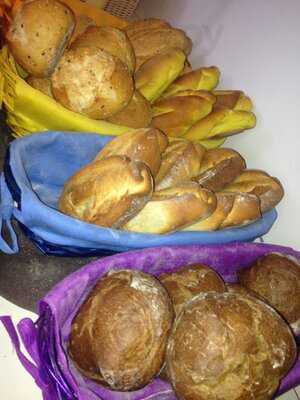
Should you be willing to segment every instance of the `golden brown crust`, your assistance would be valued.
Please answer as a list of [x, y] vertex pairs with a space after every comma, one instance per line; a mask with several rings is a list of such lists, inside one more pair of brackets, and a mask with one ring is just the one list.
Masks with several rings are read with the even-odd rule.
[[280, 182], [277, 178], [272, 177], [263, 171], [257, 170], [249, 170], [244, 171], [230, 184], [226, 186], [223, 190], [233, 192], [235, 191], [253, 194], [259, 197], [261, 206], [262, 213], [269, 210], [274, 207], [280, 202], [284, 195], [284, 190]]
[[111, 156], [120, 155], [126, 156], [135, 161], [140, 161], [146, 164], [150, 169], [153, 177], [155, 177], [161, 165], [161, 148], [165, 148], [168, 143], [167, 137], [159, 130], [152, 128], [145, 128], [126, 133], [120, 136], [115, 138], [104, 146], [101, 151], [97, 155], [95, 160], [100, 160]]
[[7, 33], [6, 37], [9, 48], [18, 64], [19, 64], [30, 74], [36, 77], [47, 77], [52, 73], [70, 38], [75, 26], [75, 19], [72, 11], [64, 4], [54, 0], [32, 0], [34, 1], [23, 2], [17, 11]]
[[31, 76], [30, 76], [26, 78], [27, 83], [34, 88], [40, 91], [48, 96], [53, 98], [52, 90], [51, 85], [51, 80], [48, 78], [38, 78]]
[[252, 266], [239, 272], [239, 278], [242, 285], [258, 294], [272, 306], [291, 324], [300, 320], [300, 265], [298, 261], [284, 255], [272, 253], [262, 257], [255, 262]]
[[197, 143], [183, 140], [178, 140], [171, 142], [162, 155], [162, 161], [160, 169], [155, 179], [155, 190], [158, 191], [181, 183], [187, 181], [196, 176], [199, 172], [202, 158], [203, 158], [205, 151], [204, 147]]
[[293, 337], [286, 323], [273, 309], [254, 297], [245, 296], [231, 293], [217, 293], [209, 292], [193, 298], [185, 307], [183, 311], [176, 320], [168, 343], [167, 354], [167, 364], [168, 374], [178, 397], [191, 400], [223, 399], [230, 400], [245, 400], [249, 399], [270, 400], [279, 386], [279, 381], [289, 370], [295, 361], [296, 353], [296, 345]]
[[217, 292], [225, 292], [226, 290], [225, 284], [222, 278], [211, 268], [205, 265], [197, 264], [186, 266], [181, 268], [175, 272], [160, 274], [159, 279], [167, 290], [172, 301], [176, 315], [178, 316], [185, 304], [195, 296], [200, 294], [200, 293], [212, 291]]
[[218, 148], [216, 149], [211, 149], [206, 151], [201, 162], [200, 174], [195, 179], [196, 182], [202, 186], [210, 190], [217, 191], [221, 190], [239, 176], [246, 167], [246, 163], [243, 157], [235, 150], [224, 148]]
[[141, 31], [160, 28], [171, 28], [170, 24], [164, 20], [157, 18], [149, 18], [145, 19], [141, 19], [133, 21], [130, 22], [124, 29], [127, 34], [129, 38], [134, 36]]
[[[99, 281], [79, 311], [72, 324], [69, 346], [69, 352], [73, 360], [80, 366], [82, 372], [90, 367], [94, 371], [94, 379], [104, 380], [113, 390], [128, 391], [137, 389], [149, 383], [155, 375], [159, 373], [164, 361], [165, 350], [173, 319], [173, 308], [167, 292], [157, 279], [150, 275], [142, 272], [130, 270], [111, 271]], [[87, 359], [84, 355], [87, 350]]]
[[153, 188], [153, 179], [149, 169], [144, 163], [133, 161], [124, 156], [113, 156], [105, 159], [93, 162], [84, 167], [67, 180], [59, 199], [59, 210], [66, 214], [87, 222], [106, 227], [118, 228], [139, 212], [139, 211], [147, 202], [151, 196]]
[[159, 99], [153, 106], [154, 117], [152, 121], [152, 125], [166, 133], [168, 136], [177, 137], [183, 136], [194, 123], [208, 115], [211, 111], [213, 105], [211, 101], [203, 97], [192, 95], [185, 96], [179, 96]]
[[124, 229], [135, 232], [160, 234], [173, 232], [183, 228], [197, 221], [208, 217], [214, 210], [216, 206], [216, 199], [214, 193], [205, 189], [200, 188], [195, 182], [189, 182], [172, 187], [154, 193], [151, 199], [139, 213], [126, 224], [123, 227]]
[[131, 127], [136, 129], [141, 128], [147, 127], [150, 125], [152, 118], [152, 111], [150, 103], [146, 100], [143, 95], [136, 90], [128, 104], [124, 108], [106, 120], [110, 122], [120, 125]]
[[253, 107], [251, 99], [247, 96], [241, 91], [235, 90], [216, 90], [212, 92], [216, 98], [216, 102], [213, 109], [227, 108], [237, 110], [251, 111]]
[[95, 47], [99, 49], [103, 50], [116, 57], [120, 59], [128, 68], [132, 74], [135, 69], [135, 57], [133, 49], [131, 43], [125, 33], [117, 28], [105, 26], [89, 26], [72, 44], [71, 48], [86, 47]]
[[51, 77], [52, 85], [52, 91], [55, 99], [68, 109], [85, 115], [91, 118], [98, 119], [107, 118], [120, 110], [127, 105], [131, 98], [134, 90], [132, 77], [124, 63], [117, 58], [102, 50], [92, 47], [79, 47], [75, 49], [70, 49], [65, 52]]

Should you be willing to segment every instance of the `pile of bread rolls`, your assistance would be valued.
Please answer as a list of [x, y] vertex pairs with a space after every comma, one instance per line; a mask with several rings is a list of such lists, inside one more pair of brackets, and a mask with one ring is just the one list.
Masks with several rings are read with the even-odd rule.
[[69, 110], [97, 120], [106, 120], [114, 124], [135, 128], [142, 128], [151, 125], [160, 129], [169, 136], [203, 141], [203, 146], [214, 147], [221, 144], [226, 136], [235, 134], [255, 126], [256, 120], [253, 113], [251, 100], [240, 91], [216, 91], [215, 88], [219, 82], [220, 72], [217, 67], [204, 67], [193, 70], [187, 58], [192, 50], [192, 41], [183, 30], [175, 28], [165, 21], [153, 18], [130, 22], [123, 30], [108, 26], [98, 26], [95, 21], [85, 15], [75, 15], [67, 5], [57, 0], [24, 0], [19, 2], [10, 22], [5, 36], [8, 47], [16, 62], [24, 71], [27, 83], [54, 99]]
[[[291, 369], [296, 359], [297, 349], [294, 337], [289, 325], [289, 318], [300, 320], [299, 296], [300, 292], [300, 266], [298, 261], [281, 254], [267, 254], [246, 270], [240, 269], [241, 282], [247, 285], [227, 284], [214, 269], [205, 265], [186, 265], [178, 270], [155, 277], [143, 272], [128, 269], [111, 271], [100, 279], [82, 305], [73, 320], [68, 345], [68, 354], [83, 375], [113, 390], [124, 391], [136, 390], [148, 384], [156, 377], [169, 381], [179, 399], [190, 400], [240, 400], [244, 399], [271, 400], [278, 388], [280, 381]], [[290, 289], [294, 296], [285, 297]]]
[[58, 207], [60, 211], [75, 218], [101, 226], [143, 233], [163, 234], [185, 229], [193, 231], [209, 231], [245, 225], [259, 219], [263, 213], [274, 207], [282, 198], [284, 194], [282, 186], [279, 181], [262, 171], [246, 169], [246, 162], [238, 152], [227, 148], [207, 149], [197, 142], [184, 139], [169, 140], [167, 136], [156, 128], [145, 128], [123, 134], [107, 143], [99, 152], [94, 159], [78, 171], [66, 181], [59, 199]]

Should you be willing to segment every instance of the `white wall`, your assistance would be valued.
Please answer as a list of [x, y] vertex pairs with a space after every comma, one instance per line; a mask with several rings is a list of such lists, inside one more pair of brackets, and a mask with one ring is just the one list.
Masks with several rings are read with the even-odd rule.
[[300, 0], [295, 0], [141, 0], [137, 15], [146, 17], [153, 16], [165, 18], [175, 26], [185, 29], [193, 40], [194, 47], [190, 58], [194, 67], [205, 65], [217, 65], [222, 72], [220, 88], [242, 89], [253, 99], [258, 120], [257, 127], [227, 140], [226, 146], [235, 148], [246, 158], [248, 167], [262, 169], [281, 180], [285, 188], [286, 194], [284, 199], [277, 208], [279, 216], [272, 230], [264, 239], [269, 242], [290, 246], [300, 250], [300, 98]]

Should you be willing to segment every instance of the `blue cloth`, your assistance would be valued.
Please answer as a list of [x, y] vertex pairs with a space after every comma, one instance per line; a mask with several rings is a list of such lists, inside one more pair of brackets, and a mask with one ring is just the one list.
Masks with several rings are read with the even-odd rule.
[[190, 232], [186, 231], [163, 235], [132, 233], [120, 230], [104, 228], [78, 220], [63, 214], [57, 210], [57, 202], [65, 181], [79, 169], [91, 161], [101, 149], [113, 137], [87, 133], [55, 132], [49, 132], [30, 135], [12, 142], [9, 147], [1, 179], [1, 226], [5, 224], [11, 237], [10, 244], [0, 237], [0, 250], [7, 253], [14, 253], [18, 251], [16, 238], [11, 225], [11, 218], [15, 218], [19, 222], [25, 233], [45, 254], [76, 256], [81, 255], [100, 255], [137, 249], [167, 245], [215, 244], [252, 241], [268, 232], [277, 218], [277, 213], [274, 209], [264, 214], [260, 220], [247, 226], [238, 228], [221, 230], [214, 232]]

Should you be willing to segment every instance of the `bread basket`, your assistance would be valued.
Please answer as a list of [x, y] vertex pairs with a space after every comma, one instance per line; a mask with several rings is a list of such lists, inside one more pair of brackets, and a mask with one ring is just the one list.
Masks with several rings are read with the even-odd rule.
[[[234, 282], [237, 278], [237, 271], [246, 267], [260, 257], [271, 252], [277, 252], [290, 255], [300, 260], [300, 253], [289, 248], [278, 246], [262, 244], [239, 244], [208, 246], [163, 247], [125, 253], [103, 258], [87, 265], [81, 269], [70, 275], [57, 285], [39, 302], [37, 310], [39, 317], [35, 322], [27, 318], [20, 321], [17, 325], [17, 329], [23, 343], [31, 358], [29, 361], [22, 352], [18, 335], [10, 317], [1, 318], [11, 338], [20, 361], [33, 378], [42, 391], [44, 400], [68, 399], [89, 400], [176, 400], [175, 395], [169, 384], [159, 379], [155, 379], [145, 387], [137, 391], [127, 392], [112, 391], [83, 377], [76, 369], [67, 355], [66, 348], [70, 330], [71, 321], [82, 303], [99, 278], [111, 269], [115, 270], [125, 268], [135, 269], [158, 275], [164, 272], [174, 271], [182, 266], [195, 263], [202, 263], [210, 266], [214, 269], [228, 282]], [[282, 394], [300, 383], [300, 356], [289, 373], [282, 381], [276, 396]]]
[[136, 233], [115, 229], [105, 228], [78, 220], [61, 213], [56, 209], [57, 201], [65, 181], [70, 176], [77, 170], [92, 160], [100, 150], [113, 137], [94, 134], [63, 132], [48, 132], [40, 134], [35, 134], [13, 141], [8, 148], [4, 169], [1, 179], [1, 223], [6, 226], [11, 234], [11, 245], [5, 242], [4, 237], [0, 241], [0, 249], [8, 253], [16, 253], [18, 249], [17, 241], [11, 225], [11, 220], [15, 219], [19, 222], [25, 233], [43, 253], [55, 255], [100, 255], [136, 249], [166, 245], [211, 244], [252, 241], [268, 232], [271, 228], [277, 217], [276, 209], [272, 209], [264, 214], [261, 219], [251, 224], [241, 227], [210, 232], [184, 231], [161, 235]]
[[105, 10], [109, 13], [118, 17], [125, 18], [129, 18], [133, 14], [137, 7], [139, 3], [139, 0], [109, 0], [105, 6]]

